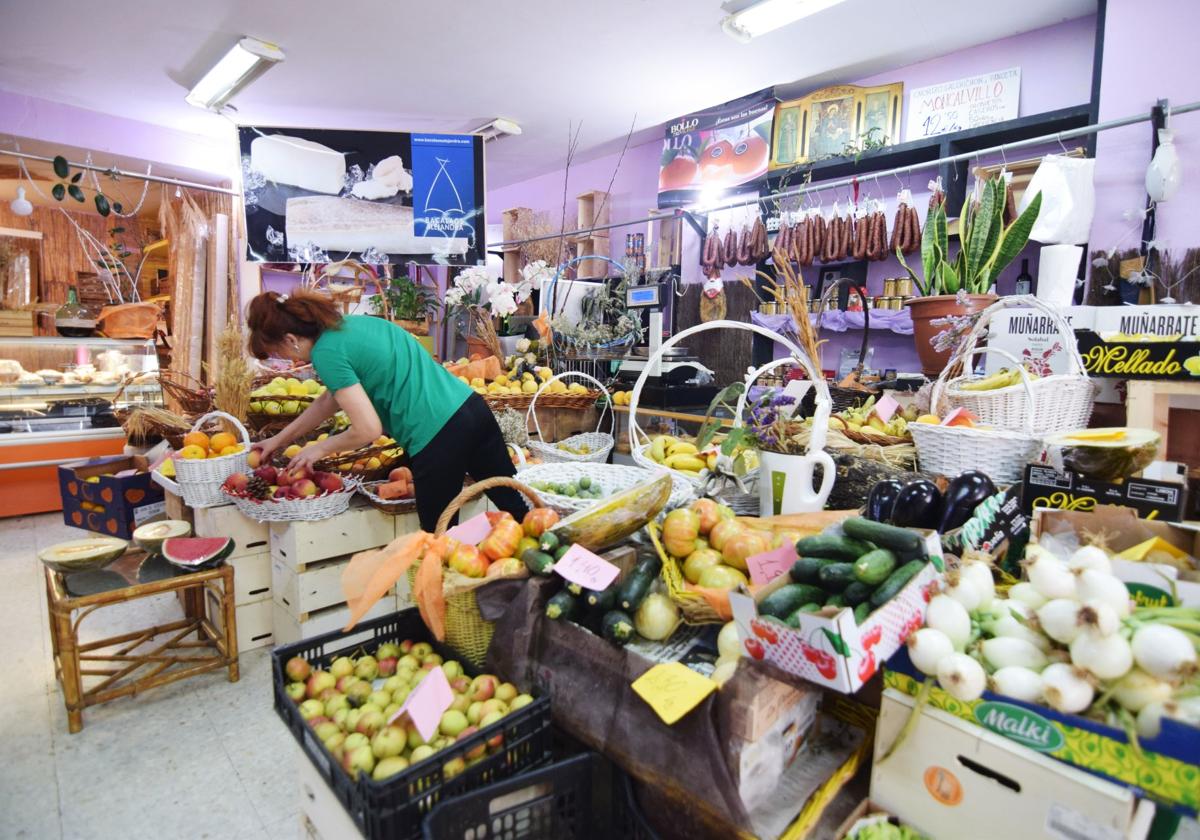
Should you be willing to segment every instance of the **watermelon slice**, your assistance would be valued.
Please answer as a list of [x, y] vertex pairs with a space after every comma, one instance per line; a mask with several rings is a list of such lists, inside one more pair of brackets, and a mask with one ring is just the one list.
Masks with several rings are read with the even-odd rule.
[[215, 565], [230, 555], [235, 547], [234, 539], [217, 537], [208, 538], [190, 537], [170, 538], [163, 541], [161, 549], [162, 554], [167, 561], [181, 568], [193, 570]]

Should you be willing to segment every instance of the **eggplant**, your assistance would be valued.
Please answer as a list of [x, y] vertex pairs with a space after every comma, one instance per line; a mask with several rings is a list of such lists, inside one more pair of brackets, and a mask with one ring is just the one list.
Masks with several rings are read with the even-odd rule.
[[875, 484], [868, 495], [864, 514], [866, 518], [877, 522], [888, 523], [891, 519], [897, 498], [904, 487], [901, 481], [894, 479], [884, 479]]
[[923, 478], [906, 484], [896, 497], [891, 519], [891, 524], [903, 527], [915, 527], [933, 529], [939, 524], [942, 508], [942, 495], [934, 483]]
[[985, 500], [998, 492], [992, 480], [984, 473], [972, 470], [964, 472], [949, 482], [943, 497], [943, 502], [938, 531], [944, 534], [961, 526], [971, 518], [976, 507]]

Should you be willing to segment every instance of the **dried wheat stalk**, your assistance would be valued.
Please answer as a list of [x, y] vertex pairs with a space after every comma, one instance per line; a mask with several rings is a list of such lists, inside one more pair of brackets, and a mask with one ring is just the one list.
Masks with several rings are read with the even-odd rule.
[[245, 352], [245, 335], [235, 319], [231, 319], [218, 339], [218, 367], [215, 380], [214, 403], [216, 408], [242, 420], [247, 417], [254, 374]]
[[798, 271], [792, 267], [786, 255], [776, 249], [773, 254], [773, 260], [777, 277], [782, 279], [782, 286], [776, 280], [775, 287], [777, 300], [782, 292], [782, 301], [787, 305], [796, 325], [799, 346], [807, 355], [818, 371], [822, 369], [820, 347], [823, 342], [817, 339], [815, 330], [809, 317], [809, 306], [808, 289]]

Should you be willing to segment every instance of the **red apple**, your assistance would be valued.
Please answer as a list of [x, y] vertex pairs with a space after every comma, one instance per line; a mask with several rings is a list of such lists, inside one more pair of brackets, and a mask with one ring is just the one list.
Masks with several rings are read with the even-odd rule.
[[396, 671], [397, 663], [397, 659], [393, 657], [386, 657], [378, 660], [378, 675], [385, 678], [393, 675]]
[[315, 483], [310, 479], [305, 478], [293, 483], [292, 488], [294, 494], [300, 497], [309, 497], [316, 496], [319, 492]]
[[235, 472], [225, 479], [223, 486], [227, 491], [238, 493], [244, 492], [250, 478], [242, 472]]
[[278, 499], [287, 499], [292, 497], [290, 486], [280, 484], [282, 485], [277, 486], [273, 494], [273, 498]]
[[[460, 574], [470, 577], [483, 576], [470, 574], [481, 566], [480, 559], [483, 557], [477, 547], [470, 544], [462, 543], [455, 547], [450, 556], [448, 563], [449, 567]], [[483, 558], [482, 567], [486, 574], [487, 559]]]
[[285, 666], [285, 672], [291, 682], [303, 682], [308, 679], [311, 673], [311, 667], [307, 661], [301, 657], [295, 656], [288, 660]]
[[450, 680], [450, 685], [454, 694], [465, 694], [469, 689], [471, 685], [471, 678], [463, 675]]
[[[465, 753], [465, 757], [469, 760], [473, 760], [481, 757], [486, 754], [487, 743], [480, 743], [476, 746], [471, 748]], [[472, 725], [467, 727], [457, 736], [456, 741], [464, 741], [468, 739], [479, 731], [478, 727]]]
[[254, 447], [247, 454], [247, 461], [249, 468], [257, 470], [262, 464], [263, 460], [261, 448]]
[[301, 481], [310, 479], [310, 475], [309, 470], [305, 467], [300, 467], [286, 471], [290, 478], [290, 483], [295, 484]]
[[342, 491], [344, 487], [342, 479], [337, 475], [330, 473], [320, 473], [317, 483], [321, 490], [329, 493]]
[[336, 688], [336, 680], [332, 675], [327, 672], [318, 670], [312, 672], [307, 682], [307, 694], [309, 698], [319, 698], [320, 695], [326, 688]]
[[495, 695], [496, 689], [499, 684], [498, 678], [492, 675], [485, 674], [476, 677], [472, 682], [469, 696], [472, 701], [488, 701]]
[[[504, 715], [498, 711], [493, 711], [481, 716], [479, 723], [479, 728], [484, 729], [491, 725], [500, 721]], [[488, 748], [497, 749], [503, 745], [504, 737], [502, 732], [490, 737], [487, 741]]]
[[273, 466], [269, 464], [265, 464], [254, 470], [254, 475], [265, 481], [269, 485], [276, 485], [278, 482], [278, 470]]
[[401, 642], [399, 647], [402, 655], [406, 655], [410, 653], [413, 646], [414, 642], [411, 640], [406, 639]]

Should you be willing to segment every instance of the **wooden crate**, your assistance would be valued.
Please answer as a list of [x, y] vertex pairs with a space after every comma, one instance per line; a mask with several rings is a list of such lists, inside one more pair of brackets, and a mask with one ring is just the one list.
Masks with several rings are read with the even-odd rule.
[[238, 604], [235, 608], [239, 654], [262, 647], [274, 646], [273, 619], [274, 606], [269, 596], [267, 598], [243, 604]]
[[577, 199], [577, 228], [581, 230], [608, 224], [610, 217], [609, 213], [610, 209], [609, 196], [605, 191], [594, 190], [578, 194]]
[[165, 489], [163, 490], [164, 500], [166, 519], [184, 521], [194, 525], [194, 516], [193, 509], [184, 503], [181, 497]]
[[517, 232], [513, 229], [520, 219], [531, 217], [535, 212], [530, 208], [518, 207], [504, 210], [501, 214], [502, 228], [502, 241], [506, 242], [511, 241], [517, 238]]
[[226, 561], [234, 567], [235, 581], [235, 605], [239, 606], [271, 598], [272, 594], [271, 556], [269, 552], [264, 550], [255, 554], [232, 556]]
[[233, 539], [236, 547], [230, 557], [250, 556], [268, 552], [270, 547], [268, 525], [245, 517], [234, 505], [223, 505], [218, 507], [204, 508], [194, 510], [194, 531], [198, 537], [229, 537]]
[[[350, 617], [349, 607], [343, 605], [335, 606], [296, 618], [272, 599], [272, 617], [275, 646], [290, 644], [328, 632], [343, 630]], [[363, 620], [390, 614], [396, 610], [396, 602], [394, 596], [385, 596], [368, 611]]]
[[352, 507], [343, 513], [331, 518], [314, 522], [278, 522], [270, 524], [270, 548], [272, 555], [297, 570], [316, 562], [386, 545], [394, 539], [395, 533], [394, 517], [368, 506]]
[[36, 312], [24, 310], [0, 310], [0, 336], [7, 337], [32, 337], [35, 333]]
[[341, 580], [342, 575], [351, 559], [350, 555], [310, 564], [301, 569], [293, 568], [285, 561], [277, 557], [273, 558], [271, 564], [271, 582], [272, 598], [295, 619], [332, 606], [344, 604], [345, 598]]
[[362, 834], [344, 807], [331, 790], [307, 754], [297, 745], [294, 749], [292, 764], [298, 767], [300, 817], [307, 837], [313, 840], [362, 840]]

